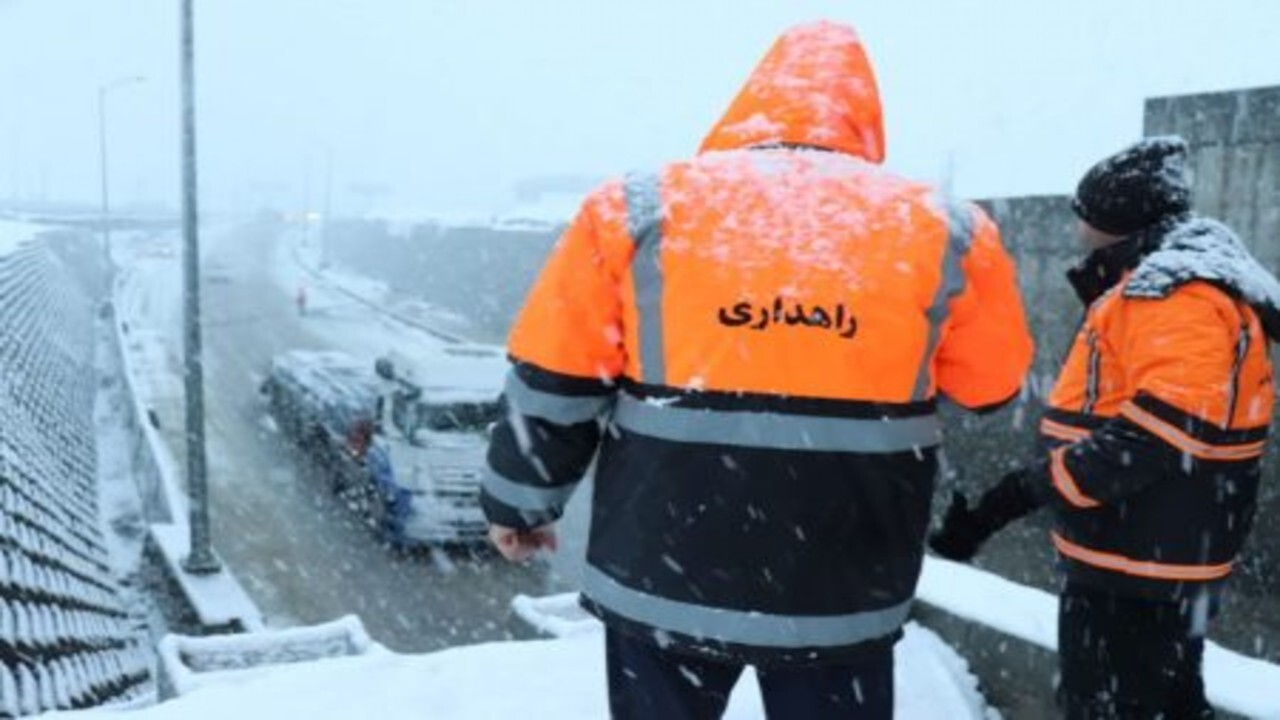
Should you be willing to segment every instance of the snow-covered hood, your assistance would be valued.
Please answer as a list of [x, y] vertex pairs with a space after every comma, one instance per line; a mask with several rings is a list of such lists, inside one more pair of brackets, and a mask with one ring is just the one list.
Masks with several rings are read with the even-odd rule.
[[1280, 281], [1254, 258], [1242, 241], [1226, 225], [1211, 219], [1193, 216], [1179, 221], [1166, 231], [1158, 247], [1141, 261], [1125, 285], [1124, 296], [1138, 298], [1163, 298], [1182, 285], [1194, 281], [1204, 281], [1223, 287], [1252, 306], [1273, 342], [1280, 342]]
[[814, 146], [848, 153], [877, 164], [883, 161], [885, 153], [882, 107], [873, 71], [857, 33], [848, 26], [826, 22], [795, 27], [782, 35], [759, 64], [724, 115], [703, 142], [701, 151], [731, 150], [763, 145], [790, 144]]

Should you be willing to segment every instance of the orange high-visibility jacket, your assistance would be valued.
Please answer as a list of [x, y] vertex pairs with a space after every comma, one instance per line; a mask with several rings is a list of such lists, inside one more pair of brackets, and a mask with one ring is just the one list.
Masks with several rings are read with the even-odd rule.
[[610, 183], [591, 194], [553, 252], [510, 333], [509, 351], [515, 364], [504, 394], [512, 417], [495, 430], [483, 500], [492, 521], [521, 527], [553, 520], [599, 448], [584, 593], [588, 607], [616, 626], [668, 637], [695, 650], [771, 660], [824, 658], [893, 639], [906, 616], [918, 577], [940, 437], [934, 402], [941, 394], [970, 409], [998, 406], [1017, 394], [1033, 353], [1013, 270], [994, 223], [977, 207], [948, 201], [933, 188], [886, 172], [880, 102], [869, 62], [855, 33], [844, 26], [821, 24], [791, 30], [768, 53], [694, 159]]
[[1268, 335], [1261, 318], [1276, 317], [1274, 307], [1245, 296], [1251, 285], [1275, 284], [1224, 225], [1201, 219], [1177, 219], [1128, 242], [1136, 249], [1147, 246], [1128, 266], [1109, 269], [1119, 280], [1109, 288], [1098, 288], [1050, 398], [1040, 431], [1051, 446], [1048, 475], [1059, 497], [1059, 527], [1052, 538], [1072, 578], [1122, 592], [1159, 597], [1182, 597], [1227, 577], [1253, 522], [1261, 458], [1272, 416], [1274, 393]]

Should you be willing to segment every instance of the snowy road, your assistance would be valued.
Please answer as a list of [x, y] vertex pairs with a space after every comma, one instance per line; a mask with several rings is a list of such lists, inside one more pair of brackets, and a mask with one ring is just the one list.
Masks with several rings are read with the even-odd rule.
[[[281, 226], [256, 223], [208, 233], [203, 271], [208, 446], [215, 546], [273, 626], [328, 621], [348, 613], [359, 614], [374, 639], [397, 651], [420, 652], [464, 643], [507, 638], [521, 630], [508, 622], [508, 602], [515, 593], [542, 593], [552, 589], [541, 566], [517, 567], [495, 560], [443, 556], [398, 556], [379, 544], [357, 516], [328, 492], [317, 467], [275, 433], [256, 392], [272, 354], [292, 349], [338, 349], [361, 355], [386, 350], [376, 344], [393, 342], [419, 346], [437, 342], [412, 329], [388, 327], [370, 308], [310, 289], [312, 312], [300, 317], [274, 266]], [[171, 367], [178, 357], [179, 255], [160, 246], [137, 253], [139, 297], [132, 303], [168, 346]], [[158, 408], [168, 437], [176, 440], [181, 422], [180, 396], [173, 392]]]

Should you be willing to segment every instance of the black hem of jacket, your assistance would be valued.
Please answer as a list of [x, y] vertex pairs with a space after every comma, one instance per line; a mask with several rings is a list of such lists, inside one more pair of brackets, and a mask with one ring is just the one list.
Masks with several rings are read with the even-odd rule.
[[786, 648], [756, 646], [698, 638], [651, 626], [615, 613], [582, 593], [579, 597], [580, 606], [613, 630], [667, 651], [716, 662], [750, 665], [764, 667], [816, 667], [849, 663], [869, 658], [892, 648], [904, 635], [901, 627], [887, 635], [856, 644], [832, 647]]
[[977, 406], [970, 406], [960, 403], [953, 398], [948, 397], [947, 399], [958, 407], [968, 412], [981, 416], [993, 414], [1003, 409], [1018, 399], [1022, 394], [1022, 388], [1019, 388], [1006, 398], [995, 402]]

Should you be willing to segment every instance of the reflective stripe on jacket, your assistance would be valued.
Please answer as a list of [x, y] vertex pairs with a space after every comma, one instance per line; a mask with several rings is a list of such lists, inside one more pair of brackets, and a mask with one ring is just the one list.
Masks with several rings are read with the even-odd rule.
[[940, 393], [971, 409], [998, 405], [1017, 394], [1032, 352], [1011, 262], [990, 219], [975, 206], [946, 203], [930, 187], [883, 172], [879, 100], [863, 48], [849, 29], [824, 23], [790, 32], [776, 44], [695, 159], [608, 184], [590, 195], [552, 254], [511, 331], [509, 350], [515, 364], [505, 394], [511, 414], [495, 431], [483, 501], [492, 522], [523, 527], [553, 520], [594, 457], [595, 481], [584, 603], [615, 626], [701, 652], [760, 662], [816, 662], [894, 639], [906, 617], [919, 573], [940, 435], [934, 402]]

